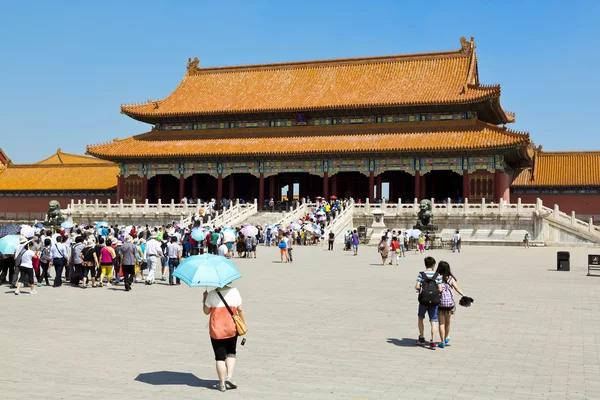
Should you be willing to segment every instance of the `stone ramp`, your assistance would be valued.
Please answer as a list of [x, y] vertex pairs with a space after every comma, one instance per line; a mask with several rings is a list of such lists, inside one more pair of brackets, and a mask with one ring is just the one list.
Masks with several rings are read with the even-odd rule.
[[258, 212], [251, 216], [245, 221], [242, 223], [248, 223], [255, 226], [259, 226], [263, 227], [267, 225], [271, 225], [282, 218], [284, 214], [280, 212]]

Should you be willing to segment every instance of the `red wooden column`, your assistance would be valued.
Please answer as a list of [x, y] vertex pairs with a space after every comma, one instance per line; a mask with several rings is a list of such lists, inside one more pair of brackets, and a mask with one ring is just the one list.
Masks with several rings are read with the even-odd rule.
[[229, 198], [231, 199], [235, 199], [235, 187], [234, 189], [235, 183], [234, 174], [230, 174], [229, 177]]
[[259, 180], [259, 193], [258, 204], [259, 210], [263, 210], [264, 208], [264, 194], [265, 190], [264, 179], [264, 173], [260, 173]]
[[465, 199], [467, 199], [470, 195], [470, 180], [469, 171], [467, 170], [463, 170], [463, 190], [462, 188], [463, 196], [463, 204]]
[[192, 177], [192, 197], [195, 201], [198, 197], [198, 175], [194, 174]]
[[496, 168], [494, 177], [495, 185], [495, 190], [494, 197], [499, 203], [500, 199], [510, 202], [510, 196], [509, 179], [508, 175], [502, 170]]
[[324, 172], [323, 183], [323, 197], [327, 200], [329, 200], [329, 185], [328, 172]]
[[125, 178], [122, 174], [118, 176], [117, 195], [117, 199], [116, 197], [117, 202], [124, 199], [125, 195]]
[[421, 178], [420, 171], [416, 170], [418, 171], [415, 171], [415, 186], [414, 191], [415, 199], [416, 197], [419, 201], [421, 198]]
[[148, 198], [148, 179], [147, 175], [144, 175], [142, 178], [142, 202], [145, 202]]
[[185, 195], [185, 178], [183, 174], [180, 174], [179, 181], [179, 200], [181, 200]]
[[220, 208], [221, 206], [221, 201], [223, 197], [223, 181], [222, 174], [219, 173], [218, 175], [217, 182], [217, 200], [216, 198], [217, 204], [217, 208]]
[[157, 175], [156, 178], [156, 188], [155, 186], [157, 200], [162, 200], [162, 177], [159, 175]]
[[372, 204], [374, 201], [374, 188], [375, 184], [374, 171], [370, 171], [369, 180], [369, 200]]
[[421, 190], [420, 195], [420, 199], [426, 199], [427, 190], [427, 177], [428, 176], [424, 175], [420, 177], [421, 179], [421, 183], [420, 188]]
[[376, 178], [376, 184], [377, 198], [382, 199], [383, 199], [382, 194], [382, 178], [380, 173]]
[[337, 197], [338, 196], [337, 189], [337, 180], [338, 176], [337, 174], [333, 176], [332, 175], [331, 182], [332, 189], [331, 192], [332, 192], [331, 194]]

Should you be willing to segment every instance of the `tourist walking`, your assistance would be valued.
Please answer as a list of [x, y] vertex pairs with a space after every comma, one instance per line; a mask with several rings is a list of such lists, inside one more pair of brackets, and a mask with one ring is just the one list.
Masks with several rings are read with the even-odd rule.
[[164, 258], [164, 254], [161, 248], [161, 244], [157, 239], [157, 234], [155, 232], [151, 234], [150, 238], [146, 244], [144, 257], [147, 261], [148, 267], [148, 274], [146, 278], [146, 284], [150, 285], [155, 283], [155, 275], [157, 267], [160, 265], [160, 260]]
[[73, 270], [71, 271], [71, 275], [70, 282], [72, 286], [79, 286], [81, 276], [83, 271], [82, 268], [83, 259], [82, 252], [85, 247], [83, 243], [83, 237], [80, 235], [75, 238], [75, 243], [72, 247]]
[[529, 234], [530, 233], [526, 232], [523, 240], [524, 246], [525, 248], [529, 248], [530, 247], [529, 244]]
[[453, 248], [452, 252], [454, 252], [457, 250], [460, 254], [461, 248], [461, 236], [458, 229], [455, 233], [453, 236]]
[[235, 389], [237, 387], [232, 378], [236, 360], [236, 348], [238, 335], [236, 326], [230, 313], [237, 315], [246, 323], [245, 315], [242, 306], [242, 299], [238, 290], [229, 284], [220, 289], [212, 290], [203, 294], [203, 310], [206, 315], [210, 315], [209, 324], [209, 332], [215, 357], [217, 374], [219, 381], [219, 390], [223, 392], [229, 389]]
[[88, 278], [88, 273], [90, 277], [92, 281], [92, 287], [96, 287], [96, 269], [99, 268], [99, 260], [96, 253], [94, 240], [91, 238], [87, 240], [86, 245], [82, 252], [83, 257], [82, 270], [82, 288], [87, 288]]
[[440, 260], [436, 273], [442, 277], [442, 282], [443, 288], [441, 295], [440, 304], [438, 308], [440, 343], [437, 347], [444, 348], [450, 341], [450, 327], [451, 317], [454, 313], [455, 309], [455, 303], [452, 289], [453, 289], [462, 296], [465, 296], [458, 286], [456, 278], [452, 273], [449, 263]]
[[359, 242], [359, 236], [356, 229], [352, 232], [351, 240], [354, 253], [354, 256], [357, 256], [358, 252]]
[[418, 239], [418, 244], [419, 252], [422, 256], [424, 254], [425, 246], [425, 239], [423, 235], [421, 234]]
[[330, 231], [328, 235], [328, 249], [329, 251], [333, 251], [333, 247], [335, 238], [335, 233], [334, 235], [333, 231]]
[[45, 281], [45, 285], [48, 286], [50, 285], [49, 280], [49, 271], [51, 260], [52, 262], [51, 255], [51, 246], [52, 242], [50, 238], [45, 238], [43, 243], [43, 247], [41, 251], [40, 259], [41, 273], [41, 279]]
[[30, 285], [30, 294], [34, 295], [38, 293], [35, 289], [34, 279], [33, 260], [35, 253], [31, 249], [32, 243], [27, 241], [24, 237], [25, 241], [23, 248], [20, 253], [20, 255], [15, 254], [15, 258], [16, 262], [18, 262], [20, 278], [16, 285], [16, 289], [14, 292], [15, 296], [20, 294], [20, 288], [25, 284]]
[[389, 254], [389, 247], [387, 242], [387, 238], [384, 234], [384, 236], [382, 236], [380, 241], [378, 245], [378, 251], [381, 256], [382, 261], [382, 265], [385, 265], [387, 259]]
[[138, 250], [137, 246], [133, 243], [133, 239], [131, 236], [127, 236], [124, 244], [122, 247], [122, 265], [125, 288], [125, 291], [130, 291], [131, 289], [135, 274], [135, 267], [138, 260]]
[[287, 244], [287, 240], [285, 236], [282, 236], [279, 242], [278, 246], [280, 250], [280, 255], [281, 263], [287, 262], [288, 261]]
[[389, 264], [392, 265], [394, 260], [396, 261], [396, 265], [399, 265], [399, 261], [401, 254], [400, 245], [397, 237], [393, 235], [390, 248], [391, 254], [390, 260]]
[[115, 250], [112, 247], [112, 239], [106, 239], [106, 244], [100, 251], [100, 281], [98, 282], [98, 286], [102, 287], [105, 275], [106, 277], [106, 286], [111, 286], [110, 279], [112, 276], [114, 265], [113, 263], [116, 256]]
[[55, 277], [53, 287], [58, 287], [62, 286], [62, 273], [64, 268], [66, 264], [68, 252], [67, 249], [63, 243], [63, 237], [59, 235], [55, 237], [55, 243], [52, 245], [51, 250], [52, 265], [54, 266], [55, 270]]
[[294, 241], [290, 237], [289, 233], [286, 233], [285, 236], [287, 240], [287, 253], [288, 261], [291, 263], [293, 263], [293, 251]]
[[443, 289], [442, 282], [442, 277], [433, 270], [437, 261], [432, 257], [426, 257], [424, 261], [426, 269], [417, 275], [415, 289], [418, 294], [419, 307], [418, 308], [418, 322], [419, 336], [417, 344], [422, 345], [426, 344], [424, 336], [424, 322], [425, 314], [428, 314], [431, 327], [431, 335], [429, 344], [432, 349], [436, 349], [435, 336], [437, 330], [438, 316], [438, 308], [441, 298], [441, 293]]
[[[173, 278], [173, 274], [175, 270], [181, 261], [182, 254], [182, 250], [178, 243], [177, 237], [173, 236], [170, 243], [167, 246], [167, 252], [169, 271], [169, 285], [172, 286], [175, 284]], [[177, 277], [175, 281], [177, 285], [181, 285], [181, 280]]]

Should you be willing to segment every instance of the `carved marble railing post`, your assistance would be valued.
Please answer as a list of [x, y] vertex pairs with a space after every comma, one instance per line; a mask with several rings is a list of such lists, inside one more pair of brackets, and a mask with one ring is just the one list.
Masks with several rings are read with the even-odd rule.
[[447, 204], [446, 215], [448, 215], [448, 217], [451, 213], [451, 208], [452, 210], [451, 203], [452, 205], [451, 200], [451, 199], [450, 196], [447, 200]]
[[402, 199], [400, 198], [398, 198], [396, 214], [399, 215], [401, 214], [402, 210]]
[[[522, 202], [520, 196], [517, 200], [517, 214], [520, 214], [522, 210]], [[537, 206], [536, 204], [536, 208], [537, 210]]]
[[571, 212], [571, 216], [570, 220], [571, 226], [576, 226], [577, 223], [576, 218], [575, 211], [573, 211]]
[[106, 215], [111, 212], [112, 207], [111, 200], [109, 199], [107, 199], [107, 205], [105, 211], [105, 215]]
[[485, 214], [486, 210], [485, 205], [485, 198], [482, 198], [481, 201], [481, 213], [484, 214]]
[[149, 211], [149, 206], [148, 199], [145, 199], [144, 208], [144, 213], [148, 213]]
[[542, 199], [538, 198], [536, 198], [536, 211], [538, 211], [538, 212], [542, 210], [543, 204], [543, 203]]
[[468, 198], [465, 198], [463, 204], [463, 209], [462, 214], [465, 215], [467, 214], [468, 208]]
[[172, 215], [175, 214], [175, 206], [174, 199], [171, 199], [170, 207], [170, 211]]
[[588, 226], [589, 232], [592, 232], [593, 234], [594, 230], [593, 217], [590, 217], [588, 221]]
[[74, 210], [74, 207], [75, 203], [73, 199], [71, 199], [70, 205], [72, 210], [73, 208]]
[[365, 208], [364, 210], [365, 214], [371, 213], [370, 212], [370, 203], [368, 197], [365, 202]]
[[94, 210], [97, 211], [99, 210], [99, 204], [98, 199], [95, 199]]
[[555, 204], [554, 206], [553, 213], [553, 217], [557, 219], [559, 215], [559, 210], [560, 212], [558, 204]]

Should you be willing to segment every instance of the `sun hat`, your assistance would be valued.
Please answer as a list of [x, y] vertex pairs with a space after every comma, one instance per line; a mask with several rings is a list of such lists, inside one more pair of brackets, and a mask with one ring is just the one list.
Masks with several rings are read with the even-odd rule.
[[28, 241], [26, 237], [24, 236], [20, 236], [19, 240], [19, 244], [24, 244]]

